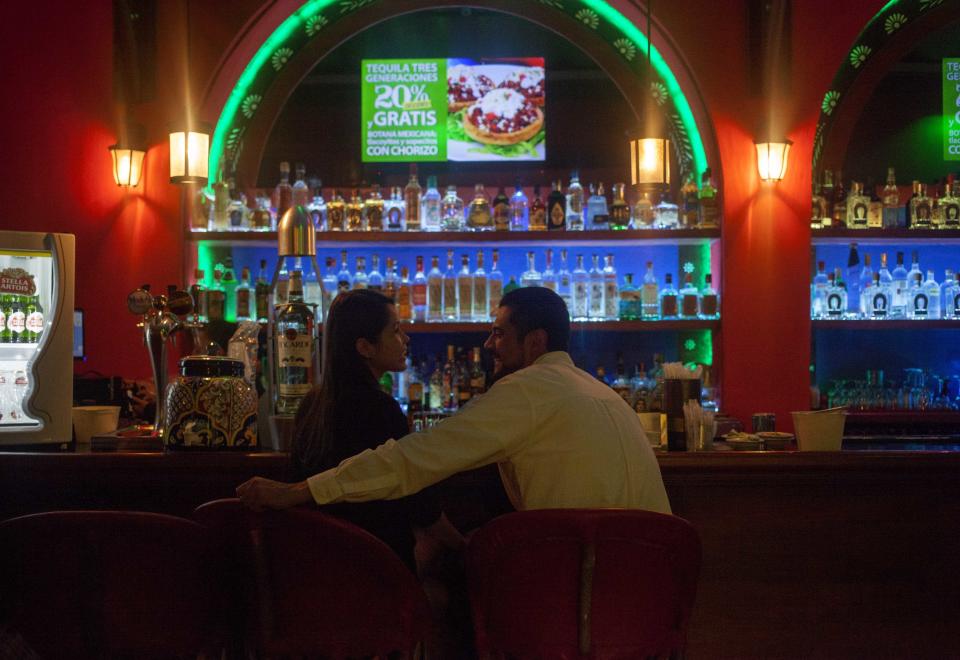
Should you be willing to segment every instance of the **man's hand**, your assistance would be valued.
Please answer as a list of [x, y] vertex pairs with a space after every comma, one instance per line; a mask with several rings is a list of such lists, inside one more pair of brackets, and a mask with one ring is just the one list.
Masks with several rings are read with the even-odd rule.
[[244, 505], [255, 511], [262, 511], [266, 509], [284, 509], [307, 503], [312, 502], [312, 496], [305, 481], [291, 484], [258, 477], [254, 477], [239, 486], [236, 490], [236, 494]]

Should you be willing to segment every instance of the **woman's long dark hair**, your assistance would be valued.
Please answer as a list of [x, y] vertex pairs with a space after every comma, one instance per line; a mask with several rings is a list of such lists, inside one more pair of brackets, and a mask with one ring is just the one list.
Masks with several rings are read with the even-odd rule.
[[379, 386], [371, 370], [356, 348], [357, 339], [363, 338], [374, 344], [378, 343], [380, 334], [390, 321], [389, 306], [394, 304], [390, 298], [375, 291], [359, 289], [338, 294], [330, 306], [324, 327], [325, 361], [322, 367], [321, 385], [312, 389], [303, 400], [296, 415], [291, 455], [294, 471], [308, 476], [318, 471], [331, 456], [336, 456], [337, 430], [341, 416], [349, 414], [351, 401], [357, 394]]

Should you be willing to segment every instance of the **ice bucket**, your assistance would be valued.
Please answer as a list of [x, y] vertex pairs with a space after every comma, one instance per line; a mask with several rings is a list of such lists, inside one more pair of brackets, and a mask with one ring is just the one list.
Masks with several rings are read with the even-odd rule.
[[243, 379], [244, 369], [242, 361], [226, 357], [197, 355], [183, 358], [180, 362], [180, 374], [167, 388], [165, 395], [165, 418], [163, 437], [164, 446], [169, 449], [229, 449], [248, 450], [257, 448], [257, 396], [255, 390]]
[[810, 411], [792, 412], [795, 433], [799, 451], [840, 451], [842, 444], [846, 413], [846, 408], [840, 408], [821, 411]]

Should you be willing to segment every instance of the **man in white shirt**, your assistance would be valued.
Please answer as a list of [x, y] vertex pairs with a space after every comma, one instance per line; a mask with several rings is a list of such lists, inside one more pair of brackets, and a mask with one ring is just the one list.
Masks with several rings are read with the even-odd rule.
[[287, 484], [256, 477], [237, 487], [238, 497], [252, 509], [283, 508], [314, 501], [318, 504], [404, 497], [459, 472], [497, 462], [506, 492], [517, 510], [556, 508], [635, 508], [671, 513], [658, 464], [634, 411], [610, 388], [574, 366], [567, 352], [570, 331], [567, 307], [556, 293], [540, 286], [514, 290], [502, 298], [491, 334], [483, 346], [493, 354], [495, 383], [490, 390], [455, 415], [430, 428], [365, 451], [301, 483]]

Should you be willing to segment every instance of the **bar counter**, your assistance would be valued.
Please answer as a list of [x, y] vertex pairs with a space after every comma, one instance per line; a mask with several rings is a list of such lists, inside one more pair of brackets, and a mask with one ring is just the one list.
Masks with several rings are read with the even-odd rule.
[[[722, 451], [658, 455], [673, 510], [696, 526], [703, 542], [703, 566], [691, 634], [688, 658], [755, 657], [949, 657], [960, 653], [960, 452], [860, 451], [832, 452], [742, 452]], [[284, 478], [286, 454], [105, 452], [73, 453], [0, 453], [0, 513], [3, 517], [58, 508], [128, 508], [188, 515], [195, 506], [210, 499], [232, 496], [234, 487], [252, 475]], [[453, 490], [467, 499], [496, 473], [489, 469], [457, 476]], [[451, 517], [464, 528], [481, 520], [466, 506]]]

